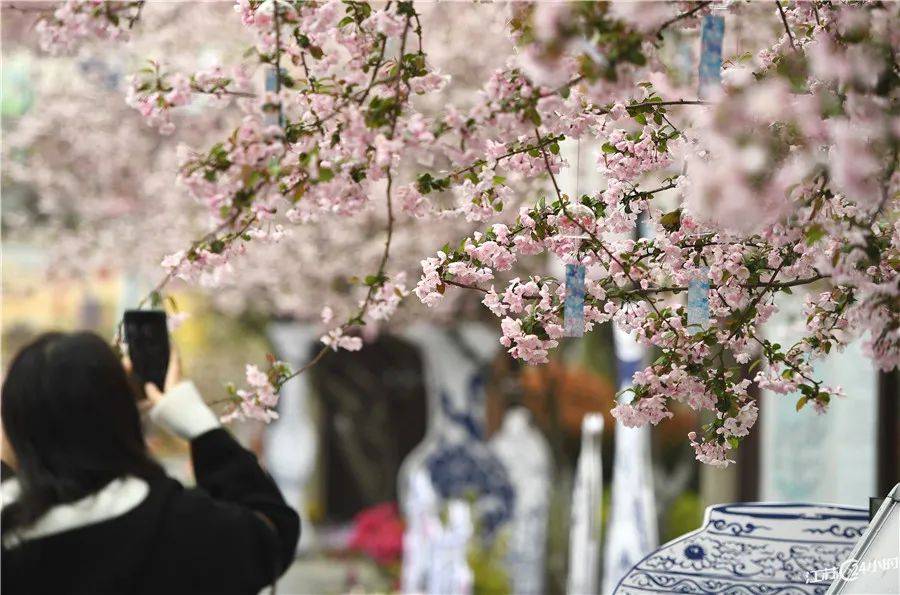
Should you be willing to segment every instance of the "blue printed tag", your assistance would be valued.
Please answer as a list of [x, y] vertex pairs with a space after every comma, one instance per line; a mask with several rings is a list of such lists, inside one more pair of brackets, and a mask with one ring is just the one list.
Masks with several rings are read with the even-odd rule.
[[698, 270], [696, 275], [688, 283], [687, 314], [688, 334], [694, 334], [701, 332], [709, 327], [710, 318], [709, 305], [709, 268], [703, 267]]
[[721, 81], [721, 75], [724, 28], [724, 17], [711, 15], [703, 16], [701, 32], [701, 49], [699, 71], [699, 88], [698, 93], [701, 98], [712, 88], [719, 86]]
[[584, 333], [584, 307], [585, 285], [585, 266], [578, 264], [566, 264], [566, 271], [564, 314], [564, 336], [571, 337], [581, 337]]
[[[278, 90], [278, 71], [274, 67], [266, 70], [265, 83], [265, 89], [267, 92], [276, 93]], [[274, 125], [283, 126], [283, 116], [280, 101], [277, 110], [277, 114], [273, 112], [266, 112], [265, 117], [265, 121], [267, 125]]]

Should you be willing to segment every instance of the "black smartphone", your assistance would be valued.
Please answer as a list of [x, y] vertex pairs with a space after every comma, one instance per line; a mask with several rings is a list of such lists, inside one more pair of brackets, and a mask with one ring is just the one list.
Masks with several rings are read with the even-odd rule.
[[136, 376], [141, 388], [148, 382], [155, 384], [160, 390], [164, 390], [165, 378], [169, 362], [170, 348], [166, 314], [163, 310], [129, 310], [124, 313], [124, 323], [125, 339], [128, 345], [128, 352], [133, 368], [132, 373]]

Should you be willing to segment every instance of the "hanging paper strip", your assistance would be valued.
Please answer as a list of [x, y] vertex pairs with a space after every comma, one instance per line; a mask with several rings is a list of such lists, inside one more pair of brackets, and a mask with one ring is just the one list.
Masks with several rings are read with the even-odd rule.
[[705, 97], [710, 89], [719, 86], [721, 80], [722, 48], [724, 33], [724, 18], [720, 16], [708, 15], [702, 19], [701, 40], [701, 50], [699, 70], [699, 97]]
[[706, 330], [709, 326], [710, 315], [709, 312], [709, 269], [706, 267], [701, 267], [689, 282], [688, 287], [687, 321], [689, 334], [694, 334]]
[[[277, 69], [273, 67], [266, 70], [265, 87], [266, 92], [276, 93], [279, 87], [278, 80], [278, 73]], [[265, 116], [266, 125], [274, 125], [283, 126], [283, 116], [280, 101], [279, 99], [277, 114], [268, 111]]]
[[571, 337], [581, 337], [584, 333], [584, 294], [585, 266], [578, 264], [566, 264], [566, 274], [564, 310], [564, 336]]

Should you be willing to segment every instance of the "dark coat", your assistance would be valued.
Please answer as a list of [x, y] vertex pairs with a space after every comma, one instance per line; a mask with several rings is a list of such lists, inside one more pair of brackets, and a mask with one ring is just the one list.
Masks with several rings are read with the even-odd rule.
[[273, 480], [262, 470], [253, 454], [243, 448], [223, 429], [212, 430], [191, 441], [191, 454], [198, 488], [186, 489], [179, 482], [164, 476], [150, 482], [148, 495], [133, 508], [116, 517], [3, 547], [0, 586], [4, 595], [77, 594], [89, 595], [230, 594], [255, 594], [278, 578], [292, 561], [300, 530], [298, 514], [286, 504]]

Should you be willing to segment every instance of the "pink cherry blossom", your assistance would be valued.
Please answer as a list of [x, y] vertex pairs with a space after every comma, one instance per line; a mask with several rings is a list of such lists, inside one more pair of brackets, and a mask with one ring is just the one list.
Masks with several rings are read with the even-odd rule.
[[[152, 258], [165, 253], [160, 293], [174, 278], [216, 289], [215, 298], [237, 310], [248, 304], [325, 323], [322, 350], [357, 350], [381, 328], [409, 318], [403, 299], [413, 292], [434, 317], [465, 291], [475, 292], [499, 328], [500, 342], [511, 355], [533, 365], [545, 363], [563, 339], [565, 285], [549, 261], [586, 267], [585, 331], [611, 321], [659, 355], [639, 372], [613, 413], [626, 426], [661, 423], [673, 416], [673, 401], [710, 414], [708, 425], [688, 436], [700, 462], [726, 466], [759, 415], [749, 391], [752, 384], [823, 412], [841, 392], [816, 378], [815, 361], [857, 339], [881, 369], [895, 369], [900, 359], [900, 226], [897, 222], [899, 120], [894, 100], [900, 37], [890, 26], [900, 15], [893, 3], [786, 3], [765, 7], [735, 3], [715, 7], [748, 24], [730, 32], [747, 55], [726, 55], [722, 86], [697, 99], [695, 64], [678, 64], [670, 48], [697, 41], [698, 22], [713, 6], [553, 3], [419, 8], [405, 3], [361, 7], [336, 1], [300, 3], [238, 1], [235, 20], [253, 39], [240, 64], [194, 72], [155, 63], [130, 80], [125, 99], [155, 131], [184, 135], [204, 126], [174, 128], [216, 105], [225, 108], [211, 132], [166, 169], [186, 191], [186, 200], [167, 219], [190, 230], [169, 241], [167, 224], [146, 235], [164, 243]], [[42, 210], [54, 235], [75, 219], [98, 223], [134, 208], [123, 196], [122, 179], [138, 185], [156, 164], [138, 159], [138, 170], [96, 171], [105, 186], [102, 204], [73, 205], [64, 198], [93, 193], [93, 186], [65, 187], [59, 171], [79, 175], [72, 161], [46, 171], [19, 165], [5, 158], [4, 172], [41, 188]], [[113, 19], [94, 1], [69, 0], [38, 19], [37, 35], [49, 50], [70, 50], [91, 40], [124, 38], [137, 3], [117, 3]], [[272, 420], [278, 390], [294, 373], [276, 361], [266, 370], [248, 366], [246, 388], [231, 390], [229, 416]], [[806, 295], [804, 323], [784, 346], [768, 339], [765, 330], [788, 292]], [[482, 33], [477, 11], [489, 11], [510, 35]], [[589, 161], [596, 163], [590, 186], [573, 188], [572, 182]], [[445, 43], [425, 16], [430, 10], [453, 36]], [[277, 90], [263, 88], [253, 75], [276, 75]], [[686, 301], [709, 303], [700, 323]], [[17, 146], [41, 145], [40, 157], [53, 152], [24, 134]], [[125, 141], [110, 152], [110, 161], [132, 149]], [[573, 144], [591, 156], [574, 164]], [[447, 27], [466, 17], [480, 26]], [[170, 191], [171, 179], [146, 195]], [[183, 210], [193, 215], [188, 223], [176, 223]], [[652, 233], [633, 240], [641, 224]], [[698, 282], [710, 285], [698, 301]]]

